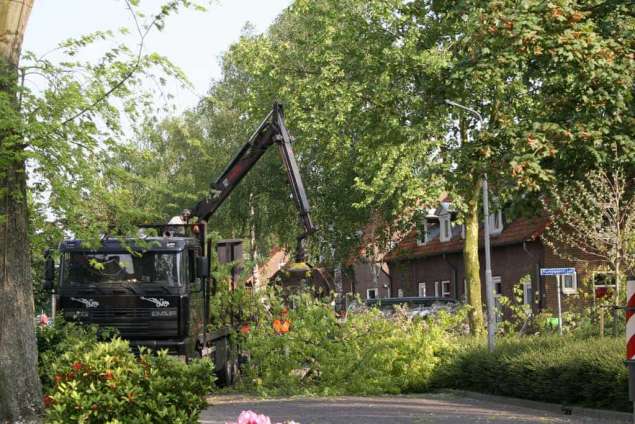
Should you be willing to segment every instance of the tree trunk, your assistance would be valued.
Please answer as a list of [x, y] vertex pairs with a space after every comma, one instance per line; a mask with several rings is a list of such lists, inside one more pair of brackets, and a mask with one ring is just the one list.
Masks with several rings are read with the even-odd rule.
[[467, 201], [467, 209], [465, 223], [465, 241], [463, 253], [467, 293], [467, 301], [471, 308], [468, 314], [471, 335], [478, 335], [482, 333], [483, 329], [483, 314], [480, 273], [480, 266], [478, 252], [478, 242], [479, 224], [478, 201], [480, 193], [480, 178], [475, 178], [472, 185], [471, 190], [466, 197]]
[[252, 275], [253, 292], [257, 291], [260, 287], [260, 276], [258, 262], [258, 255], [256, 239], [256, 222], [254, 202], [253, 197], [253, 193], [250, 193], [249, 197], [250, 219], [250, 257], [253, 262]]
[[[622, 299], [620, 297], [620, 286], [622, 279], [622, 273], [620, 267], [619, 261], [617, 261], [614, 266], [615, 274], [615, 292], [614, 297], [615, 297], [614, 301], [616, 306], [619, 306]], [[628, 299], [626, 299], [627, 303]]]
[[26, 176], [23, 141], [19, 131], [19, 113], [16, 98], [17, 68], [23, 36], [32, 6], [32, 0], [1, 0], [0, 5], [0, 103], [4, 110], [2, 130], [0, 134], [0, 422], [39, 422], [42, 410], [41, 388], [37, 370], [37, 345], [35, 340], [33, 295], [30, 265], [30, 253], [27, 226], [27, 209]]

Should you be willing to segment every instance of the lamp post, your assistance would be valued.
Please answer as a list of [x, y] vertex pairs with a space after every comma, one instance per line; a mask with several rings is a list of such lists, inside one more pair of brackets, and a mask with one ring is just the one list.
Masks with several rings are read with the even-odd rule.
[[[489, 351], [493, 353], [495, 346], [495, 338], [496, 324], [494, 300], [494, 291], [492, 279], [491, 262], [490, 232], [489, 223], [489, 206], [487, 173], [484, 173], [482, 186], [483, 192], [484, 233], [485, 267], [486, 293], [487, 318], [488, 346]], [[479, 121], [479, 127], [483, 129], [483, 119], [480, 113], [468, 107], [447, 99], [444, 102], [449, 105], [457, 107], [466, 111], [476, 117]]]

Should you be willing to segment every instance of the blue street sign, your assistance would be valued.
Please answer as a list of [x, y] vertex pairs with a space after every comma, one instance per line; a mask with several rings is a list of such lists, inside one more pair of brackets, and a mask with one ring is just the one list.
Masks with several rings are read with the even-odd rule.
[[542, 276], [563, 275], [571, 275], [576, 273], [576, 272], [575, 268], [540, 268], [540, 275]]

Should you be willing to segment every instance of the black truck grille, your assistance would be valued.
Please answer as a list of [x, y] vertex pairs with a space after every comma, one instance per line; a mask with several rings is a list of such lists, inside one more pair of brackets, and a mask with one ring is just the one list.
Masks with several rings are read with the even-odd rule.
[[101, 309], [95, 309], [90, 311], [90, 316], [94, 319], [136, 319], [151, 318], [151, 312], [155, 309], [143, 308], [121, 308], [117, 308]]
[[[178, 319], [177, 308], [145, 308], [123, 307], [84, 309], [82, 310], [88, 312], [88, 316], [77, 316], [78, 319], [87, 323], [96, 324], [102, 327], [111, 327], [118, 330], [122, 338], [129, 339], [152, 339], [178, 336]], [[67, 317], [72, 319], [73, 310], [67, 311], [71, 316]]]

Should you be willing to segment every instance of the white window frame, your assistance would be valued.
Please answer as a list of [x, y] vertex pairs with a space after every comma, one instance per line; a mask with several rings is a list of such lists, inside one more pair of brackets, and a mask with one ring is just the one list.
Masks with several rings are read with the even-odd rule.
[[419, 283], [418, 284], [418, 293], [419, 297], [427, 297], [427, 289], [426, 282], [421, 282]]
[[[449, 280], [445, 280], [441, 282], [442, 296], [443, 297], [451, 297], [451, 284]], [[446, 291], [446, 287], [447, 285], [447, 289]]]
[[[501, 296], [503, 294], [503, 290], [502, 279], [500, 276], [492, 276], [492, 285], [494, 289], [494, 296], [497, 297]], [[498, 283], [499, 285], [500, 283], [500, 293], [498, 293], [496, 289]]]
[[417, 246], [421, 246], [426, 244], [428, 240], [428, 224], [426, 220], [424, 220], [422, 227], [423, 234], [417, 234]]
[[596, 294], [596, 289], [600, 288], [604, 288], [613, 290], [613, 295], [615, 295], [616, 284], [596, 284], [597, 279], [597, 275], [612, 275], [614, 279], [616, 274], [612, 271], [593, 271], [592, 277], [593, 287], [593, 293], [594, 299], [597, 299]]
[[440, 292], [440, 283], [439, 281], [435, 281], [434, 284], [434, 293], [436, 298], [441, 297], [439, 296]]
[[531, 306], [533, 302], [533, 296], [532, 283], [533, 282], [529, 281], [523, 283], [523, 304], [526, 305]]
[[445, 242], [450, 241], [452, 237], [452, 229], [450, 217], [449, 215], [439, 216], [440, 228], [440, 241]]
[[[367, 289], [367, 291], [366, 295], [367, 299], [377, 299], [378, 297], [378, 289], [376, 288], [369, 288], [371, 289]], [[374, 293], [374, 297], [371, 297], [370, 294], [372, 292]]]
[[404, 297], [403, 296], [403, 289], [398, 289], [397, 293], [397, 297], [400, 298]]
[[[577, 271], [572, 274], [564, 275], [560, 276], [561, 280], [561, 285], [563, 295], [564, 294], [575, 294], [577, 291]], [[565, 284], [565, 278], [567, 277], [571, 277], [572, 285], [571, 287], [566, 287]]]
[[[503, 211], [499, 210], [495, 212], [491, 214], [490, 213], [489, 220], [490, 234], [495, 235], [499, 234], [502, 232], [503, 228], [503, 223], [502, 212]], [[498, 220], [498, 224], [497, 226], [497, 222]]]

